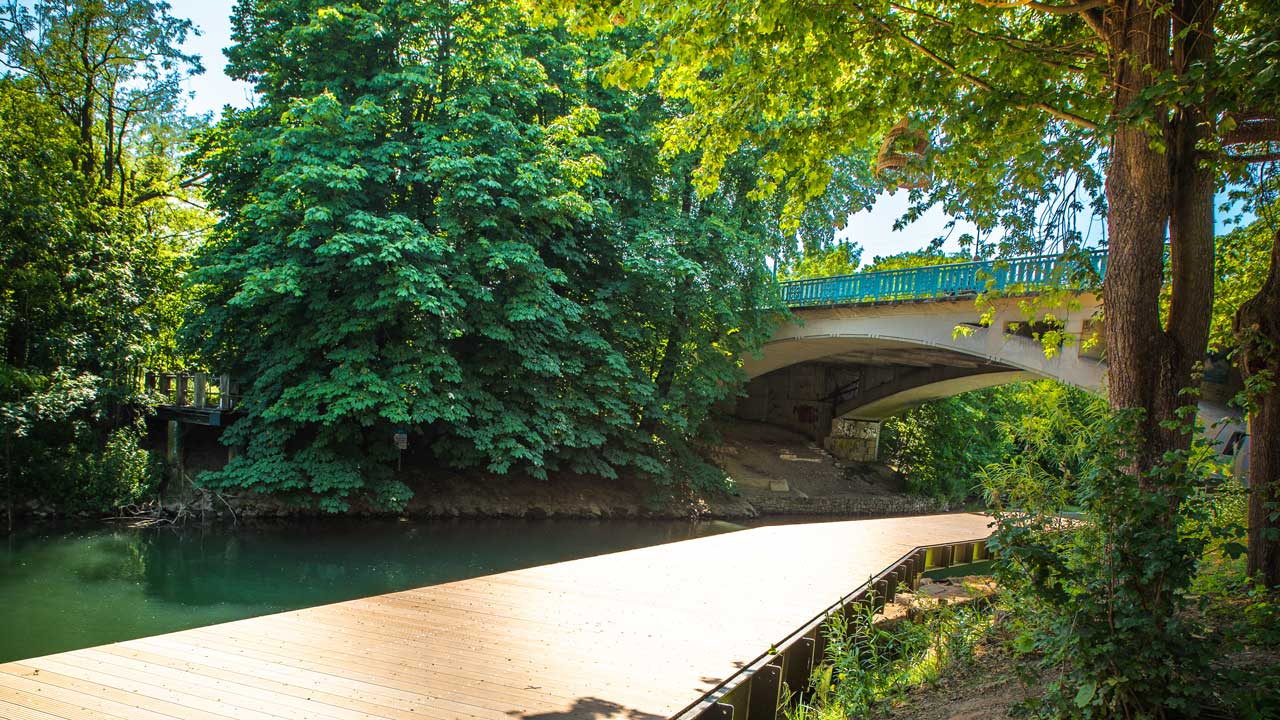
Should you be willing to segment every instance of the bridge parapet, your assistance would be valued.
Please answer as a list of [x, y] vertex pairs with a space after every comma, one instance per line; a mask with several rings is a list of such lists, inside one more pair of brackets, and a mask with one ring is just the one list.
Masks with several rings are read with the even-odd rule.
[[1062, 346], [1053, 356], [1046, 355], [1044, 343], [1027, 333], [1027, 320], [1018, 297], [993, 298], [987, 325], [982, 323], [982, 311], [969, 299], [941, 299], [928, 303], [855, 304], [797, 307], [791, 319], [780, 325], [758, 354], [744, 359], [744, 369], [750, 379], [795, 364], [822, 360], [867, 365], [903, 365], [912, 367], [993, 365], [1059, 380], [1094, 391], [1101, 390], [1103, 366], [1097, 356], [1098, 346], [1085, 348], [1085, 340], [1101, 341], [1101, 327], [1095, 319], [1101, 304], [1097, 295], [1083, 291], [1061, 306], [1049, 308], [1061, 331], [1079, 340], [1074, 346]]
[[789, 307], [892, 302], [908, 302], [973, 295], [994, 291], [1016, 294], [1028, 294], [1051, 288], [1087, 290], [1099, 288], [1106, 271], [1107, 255], [1105, 250], [1095, 250], [1074, 258], [1050, 255], [948, 264], [781, 282], [783, 300]]

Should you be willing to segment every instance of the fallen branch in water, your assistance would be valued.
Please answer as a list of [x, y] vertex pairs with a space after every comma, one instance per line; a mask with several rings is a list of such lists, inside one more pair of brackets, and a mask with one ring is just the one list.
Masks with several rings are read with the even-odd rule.
[[189, 476], [184, 475], [192, 494], [190, 501], [179, 504], [175, 509], [171, 510], [154, 501], [140, 505], [134, 504], [119, 507], [120, 515], [104, 518], [108, 521], [133, 523], [133, 527], [150, 527], [159, 525], [174, 526], [185, 525], [187, 521], [197, 519], [202, 525], [205, 521], [205, 513], [213, 504], [212, 497], [223, 504], [231, 515], [234, 525], [238, 525], [238, 516], [233, 507], [219, 492], [195, 486]]

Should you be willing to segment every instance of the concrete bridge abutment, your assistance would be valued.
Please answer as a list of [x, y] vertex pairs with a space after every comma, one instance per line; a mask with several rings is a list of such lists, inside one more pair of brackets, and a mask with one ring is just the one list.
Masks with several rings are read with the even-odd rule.
[[815, 363], [804, 363], [779, 370], [753, 380], [748, 386], [746, 396], [740, 399], [735, 413], [738, 417], [794, 430], [820, 443], [830, 452], [846, 460], [874, 461], [878, 450], [879, 420], [854, 420], [839, 417], [842, 404], [868, 384], [881, 385], [894, 381], [894, 367], [853, 367]]

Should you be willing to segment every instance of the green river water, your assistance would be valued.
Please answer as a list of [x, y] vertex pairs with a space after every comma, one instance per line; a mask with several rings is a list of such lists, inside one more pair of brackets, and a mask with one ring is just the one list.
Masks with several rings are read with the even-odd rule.
[[102, 527], [0, 538], [0, 662], [8, 661], [260, 615], [537, 565], [736, 530], [742, 526], [722, 522], [636, 521], [497, 521], [403, 522], [375, 520], [337, 520], [320, 523], [231, 528], [135, 529]]

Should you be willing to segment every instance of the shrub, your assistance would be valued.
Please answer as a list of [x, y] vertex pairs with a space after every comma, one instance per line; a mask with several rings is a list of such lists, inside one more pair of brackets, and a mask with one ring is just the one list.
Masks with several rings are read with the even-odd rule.
[[[1138, 413], [1122, 412], [1092, 421], [1064, 418], [1061, 423], [1073, 423], [1072, 432], [1025, 437], [1023, 457], [984, 470], [984, 484], [999, 527], [991, 544], [997, 555], [996, 570], [1002, 584], [1020, 597], [1023, 631], [1014, 644], [1018, 652], [1033, 654], [1054, 675], [1037, 707], [1041, 715], [1072, 718], [1173, 717], [1195, 714], [1206, 698], [1208, 651], [1196, 620], [1188, 615], [1190, 585], [1205, 544], [1203, 533], [1195, 529], [1205, 507], [1196, 498], [1213, 470], [1210, 454], [1202, 447], [1171, 453], [1150, 470], [1134, 471]], [[1082, 520], [1067, 520], [1059, 514], [1069, 503], [1080, 506]]]
[[0, 405], [0, 433], [3, 437], [4, 471], [6, 478], [6, 501], [18, 504], [33, 501], [65, 513], [105, 513], [142, 500], [155, 489], [159, 477], [158, 462], [139, 446], [145, 430], [140, 419], [113, 429], [103, 406], [120, 407], [120, 398], [106, 396], [100, 377], [60, 370], [47, 377], [11, 374], [6, 389], [7, 396]]

